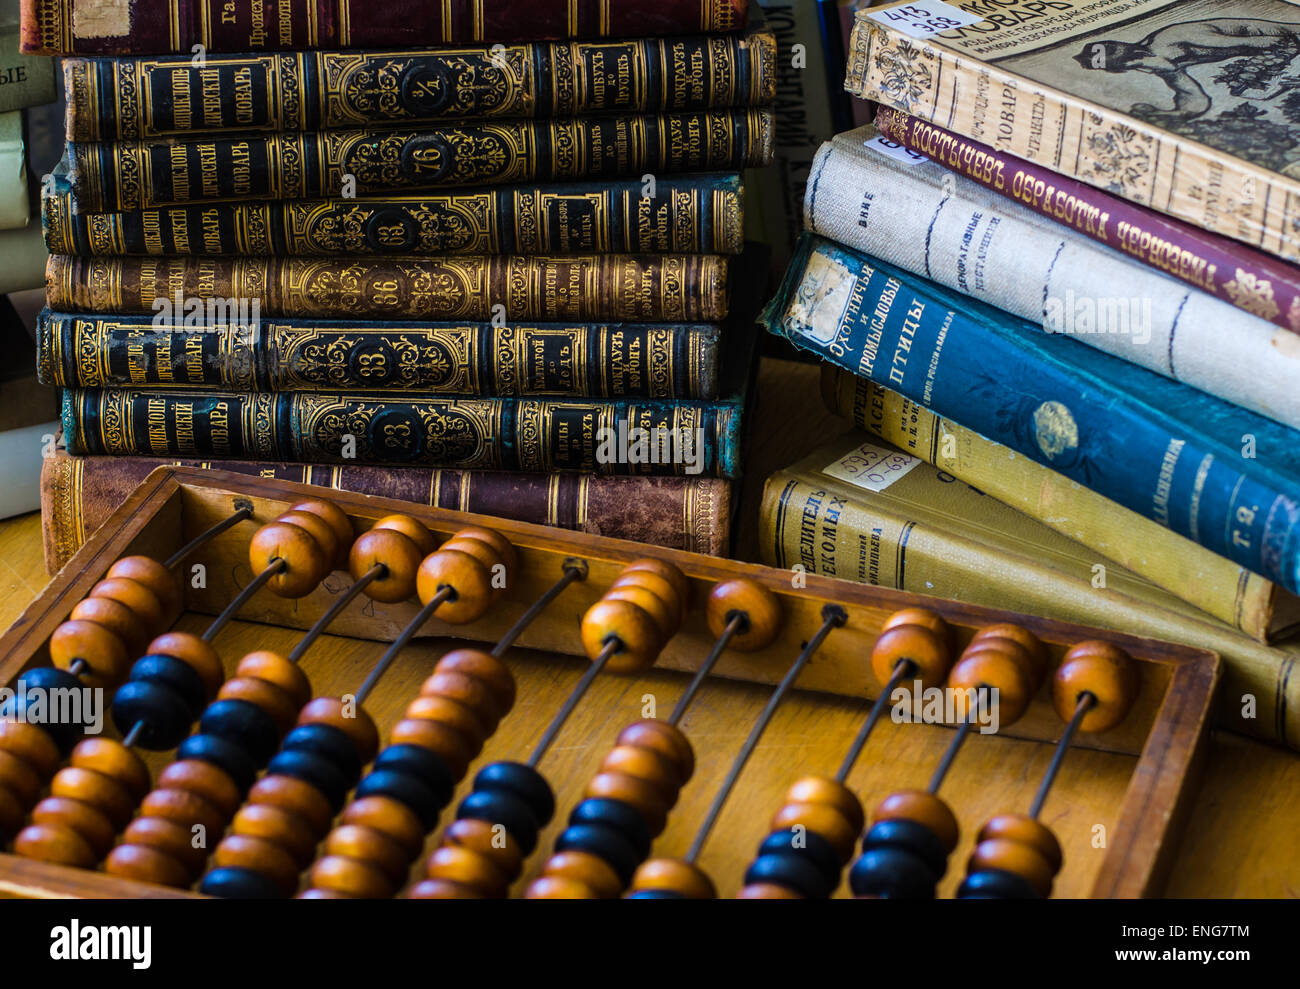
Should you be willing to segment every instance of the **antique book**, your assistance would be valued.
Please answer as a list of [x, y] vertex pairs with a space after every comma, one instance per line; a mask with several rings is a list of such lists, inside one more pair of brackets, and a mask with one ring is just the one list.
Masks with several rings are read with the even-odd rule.
[[397, 499], [449, 509], [526, 521], [688, 551], [725, 556], [730, 547], [731, 482], [713, 478], [611, 477], [574, 473], [537, 474], [352, 466], [331, 466], [243, 461], [185, 461], [138, 457], [72, 457], [61, 451], [44, 461], [41, 478], [46, 570], [55, 574], [151, 471], [164, 464], [225, 470]]
[[584, 323], [504, 324], [255, 319], [242, 322], [223, 312], [215, 323], [187, 319], [186, 313], [173, 313], [170, 318], [46, 312], [38, 318], [37, 365], [42, 383], [56, 387], [301, 392], [380, 390], [390, 395], [620, 397], [715, 399], [718, 395], [718, 376], [722, 331], [717, 324]]
[[1300, 627], [1300, 599], [1269, 581], [1034, 461], [932, 412], [897, 393], [830, 365], [822, 366], [822, 393], [827, 406], [859, 427], [1112, 560], [1185, 601], [1264, 643]]
[[1300, 591], [1300, 451], [1293, 430], [1057, 334], [1043, 334], [1029, 322], [866, 255], [808, 234], [764, 320], [770, 330], [842, 368], [883, 385], [1171, 529], [1295, 593]]
[[749, 0], [656, 0], [652, 5], [616, 0], [495, 0], [410, 0], [396, 5], [365, 0], [22, 0], [23, 50], [45, 54], [190, 54], [195, 44], [210, 52], [231, 52], [401, 47], [542, 39], [626, 37], [735, 31], [747, 25]]
[[23, 129], [23, 110], [15, 110], [0, 113], [0, 231], [21, 229], [28, 226], [31, 216], [31, 206]]
[[1145, 206], [1292, 261], [1300, 260], [1300, 120], [1294, 79], [1300, 57], [1300, 10], [1288, 0], [1138, 0], [1100, 5], [1092, 0], [1004, 0], [945, 7], [943, 23], [916, 16], [921, 7], [904, 3], [858, 12], [846, 85], [849, 91]]
[[54, 63], [48, 59], [25, 54], [20, 51], [20, 0], [0, 0], [0, 112], [6, 112], [53, 102], [57, 99], [57, 86]]
[[808, 225], [814, 231], [1035, 323], [1046, 333], [1060, 334], [1300, 429], [1300, 338], [1197, 288], [1192, 287], [1043, 217], [1040, 211], [1002, 197], [934, 163], [896, 152], [889, 142], [866, 128], [838, 136], [819, 151], [806, 204]]
[[1084, 236], [1284, 329], [1300, 334], [1300, 269], [1234, 240], [1205, 231], [1185, 221], [1165, 216], [1069, 178], [895, 110], [880, 108], [874, 122], [883, 137], [932, 160], [1008, 199], [1025, 203], [1035, 214]]
[[0, 344], [5, 354], [5, 361], [0, 367], [0, 520], [35, 510], [39, 505], [39, 476], [43, 452], [52, 445], [58, 430], [59, 405], [56, 393], [39, 382], [34, 371], [35, 347], [28, 330], [8, 296], [0, 296]]
[[67, 139], [79, 142], [148, 140], [197, 132], [310, 131], [408, 125], [450, 119], [577, 117], [595, 113], [668, 112], [767, 104], [775, 94], [776, 41], [770, 31], [756, 26], [741, 34], [382, 51], [209, 55], [198, 65], [190, 54], [157, 58], [78, 58], [63, 61], [64, 81], [69, 96]]
[[1300, 645], [1292, 642], [1273, 649], [1237, 632], [1114, 563], [914, 457], [849, 435], [767, 480], [761, 513], [762, 559], [770, 565], [1013, 610], [1186, 644], [1219, 652], [1226, 665], [1219, 725], [1266, 740], [1300, 749], [1300, 676], [1295, 675]]
[[641, 178], [456, 190], [447, 192], [315, 200], [209, 203], [121, 213], [77, 214], [72, 209], [71, 185], [64, 171], [56, 170], [42, 188], [42, 218], [50, 253], [84, 255], [265, 256], [629, 253], [737, 254], [743, 247], [744, 197], [738, 173], [705, 173], [658, 177], [650, 184]]
[[272, 258], [81, 258], [52, 254], [47, 267], [48, 304], [53, 311], [157, 315], [168, 310], [184, 312], [187, 300], [206, 300], [212, 305], [257, 305], [261, 316], [443, 320], [716, 322], [728, 312], [728, 258], [715, 256], [667, 254], [485, 257], [284, 259]]
[[473, 121], [398, 130], [358, 129], [307, 133], [193, 135], [185, 139], [68, 145], [69, 176], [75, 210], [94, 214], [218, 200], [317, 199], [470, 186], [664, 174], [716, 170], [730, 171], [770, 164], [772, 151], [772, 115], [767, 109], [738, 109], [650, 115], [585, 117], [563, 120]]

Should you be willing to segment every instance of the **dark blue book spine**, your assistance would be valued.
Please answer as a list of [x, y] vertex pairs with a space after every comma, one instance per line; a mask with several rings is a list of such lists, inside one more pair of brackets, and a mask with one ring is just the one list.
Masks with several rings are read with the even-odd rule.
[[878, 260], [816, 237], [804, 236], [779, 293], [761, 318], [771, 331], [845, 369], [869, 379], [1026, 456], [1296, 592], [1300, 592], [1300, 433], [1059, 335], [1049, 335], [1029, 323]]

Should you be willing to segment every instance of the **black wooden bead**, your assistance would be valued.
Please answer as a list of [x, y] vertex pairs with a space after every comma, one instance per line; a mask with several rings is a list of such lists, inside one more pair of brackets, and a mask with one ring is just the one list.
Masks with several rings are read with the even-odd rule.
[[902, 819], [880, 820], [869, 829], [863, 840], [863, 852], [886, 847], [901, 847], [913, 853], [923, 861], [940, 877], [947, 869], [947, 852], [941, 840], [927, 826], [914, 821]]
[[922, 859], [906, 849], [895, 847], [877, 848], [863, 854], [852, 867], [849, 878], [851, 888], [855, 895], [908, 899], [933, 899], [938, 877]]
[[384, 749], [375, 760], [374, 769], [396, 771], [415, 777], [424, 783], [433, 794], [439, 810], [445, 807], [451, 800], [454, 793], [456, 780], [442, 757], [432, 750], [413, 744], [395, 744]]
[[86, 721], [50, 721], [48, 711], [38, 717], [34, 711], [28, 715], [33, 697], [28, 696], [27, 691], [70, 690], [81, 690], [84, 686], [78, 678], [64, 670], [54, 667], [39, 667], [22, 672], [17, 679], [23, 684], [23, 692], [17, 692], [18, 684], [14, 684], [15, 694], [0, 707], [0, 719], [27, 721], [44, 731], [66, 757], [84, 736], [87, 725]]
[[146, 656], [136, 661], [132, 667], [128, 678], [130, 682], [151, 682], [165, 686], [184, 699], [191, 712], [191, 722], [199, 717], [208, 699], [204, 682], [192, 666], [170, 656], [154, 654]]
[[116, 693], [111, 710], [113, 722], [123, 737], [140, 723], [144, 726], [136, 740], [138, 745], [149, 750], [160, 751], [174, 748], [188, 735], [194, 716], [184, 698], [163, 683], [150, 681], [132, 681], [123, 685]]
[[236, 742], [211, 734], [200, 733], [192, 735], [183, 741], [177, 751], [176, 760], [196, 760], [211, 763], [226, 772], [243, 792], [247, 791], [255, 781], [259, 767], [244, 748]]
[[233, 699], [223, 699], [208, 705], [200, 721], [200, 732], [225, 739], [242, 747], [258, 766], [263, 766], [277, 750], [280, 738], [278, 726], [272, 717], [260, 708], [248, 701]]
[[329, 758], [321, 754], [301, 749], [282, 751], [273, 758], [268, 767], [268, 773], [283, 775], [307, 782], [320, 792], [330, 803], [336, 813], [342, 809], [351, 783]]
[[568, 823], [572, 825], [595, 824], [611, 828], [623, 836], [635, 850], [639, 861], [646, 859], [651, 847], [653, 836], [643, 816], [629, 804], [609, 798], [587, 798], [576, 805], [570, 815]]
[[644, 859], [622, 833], [610, 827], [599, 824], [575, 824], [567, 827], [558, 837], [555, 846], [556, 852], [571, 851], [581, 851], [595, 855], [612, 867], [625, 887], [630, 884], [636, 870]]
[[280, 886], [273, 881], [250, 869], [228, 867], [215, 869], [205, 876], [199, 887], [199, 892], [210, 896], [237, 899], [281, 899], [285, 898]]
[[439, 802], [435, 793], [419, 778], [408, 773], [387, 769], [371, 770], [360, 783], [355, 792], [355, 799], [373, 796], [387, 796], [404, 804], [420, 819], [426, 831], [430, 831], [436, 826], [440, 811], [445, 804]]
[[540, 829], [531, 809], [523, 799], [511, 791], [503, 790], [487, 790], [470, 793], [460, 804], [457, 813], [458, 819], [476, 819], [504, 826], [508, 834], [517, 842], [522, 853], [527, 856], [535, 849]]
[[797, 855], [815, 867], [832, 889], [838, 885], [842, 864], [834, 846], [819, 834], [807, 830], [800, 834], [796, 846], [796, 836], [790, 828], [772, 832], [759, 847], [758, 857], [766, 855]]
[[328, 758], [333, 765], [347, 777], [350, 786], [359, 779], [364, 768], [355, 744], [345, 732], [331, 724], [315, 723], [296, 727], [285, 739], [281, 747], [282, 751], [306, 751], [316, 753]]
[[838, 883], [829, 881], [825, 875], [802, 851], [793, 849], [787, 844], [781, 852], [761, 855], [753, 862], [745, 874], [744, 881], [746, 885], [757, 883], [770, 883], [790, 889], [807, 899], [823, 899], [828, 897]]
[[653, 889], [630, 892], [625, 898], [630, 899], [672, 899], [676, 900], [687, 899], [684, 895], [678, 891], [662, 889]]
[[985, 869], [968, 874], [957, 891], [957, 898], [1004, 899], [1037, 899], [1041, 898], [1032, 885], [1021, 876], [1000, 869]]
[[484, 767], [475, 777], [473, 785], [474, 791], [497, 789], [509, 790], [523, 799], [532, 812], [535, 819], [542, 828], [551, 821], [555, 811], [555, 799], [549, 784], [541, 774], [531, 767], [513, 762], [497, 762]]

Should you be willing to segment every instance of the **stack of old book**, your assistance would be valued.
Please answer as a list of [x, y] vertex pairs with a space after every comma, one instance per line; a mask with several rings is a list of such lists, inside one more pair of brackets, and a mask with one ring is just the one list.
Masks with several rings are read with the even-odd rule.
[[1300, 748], [1300, 645], [1285, 641], [1300, 619], [1300, 205], [1300, 51], [1294, 5], [1264, 1], [1196, 5], [1140, 0], [1114, 7], [1006, 1], [985, 19], [982, 8], [897, 4], [858, 13], [846, 87], [881, 106], [875, 127], [839, 135], [818, 153], [805, 203], [809, 230], [765, 319], [771, 330], [826, 360], [822, 386], [828, 405], [868, 432], [825, 450], [771, 480], [764, 510], [766, 554], [779, 563], [1096, 624], [1214, 649], [1227, 659], [1226, 725]]
[[429, 0], [390, 6], [331, 0], [284, 6], [273, 24], [258, 3], [125, 3], [119, 22], [83, 18], [70, 0], [36, 0], [23, 31], [29, 49], [66, 55], [67, 158], [47, 188], [42, 209], [51, 256], [39, 344], [42, 379], [62, 389], [66, 451], [46, 467], [47, 557], [57, 567], [156, 462], [202, 462], [702, 551], [725, 553], [753, 355], [764, 258], [744, 259], [742, 170], [769, 162], [776, 54], [772, 33], [747, 20], [746, 0], [576, 6], [563, 0], [451, 5]]

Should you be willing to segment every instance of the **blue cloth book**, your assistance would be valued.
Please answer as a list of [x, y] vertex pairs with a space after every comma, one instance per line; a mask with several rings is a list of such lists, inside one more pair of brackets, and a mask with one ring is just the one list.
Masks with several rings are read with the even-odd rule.
[[1291, 590], [1300, 593], [1300, 432], [1115, 358], [872, 257], [811, 235], [803, 236], [780, 289], [760, 319], [770, 331], [844, 369], [871, 380], [1044, 465]]

